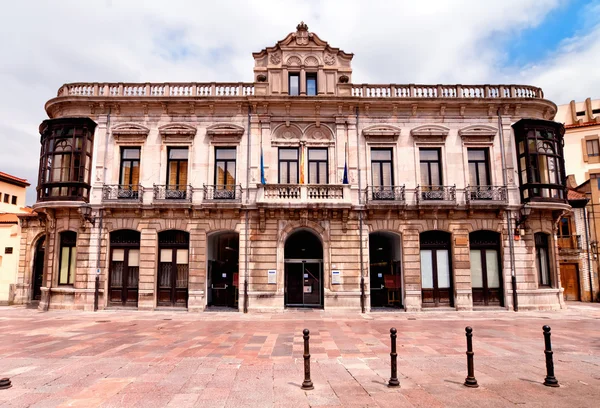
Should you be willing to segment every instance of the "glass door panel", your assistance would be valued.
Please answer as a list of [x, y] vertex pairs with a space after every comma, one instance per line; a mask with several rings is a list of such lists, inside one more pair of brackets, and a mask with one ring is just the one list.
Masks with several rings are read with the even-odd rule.
[[321, 279], [320, 274], [320, 263], [303, 263], [303, 304], [307, 306], [319, 306], [321, 297], [320, 288]]

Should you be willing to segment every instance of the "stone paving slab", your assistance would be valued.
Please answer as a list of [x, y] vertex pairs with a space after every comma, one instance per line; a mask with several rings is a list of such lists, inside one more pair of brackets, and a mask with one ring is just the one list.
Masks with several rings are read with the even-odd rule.
[[[10, 377], [14, 387], [0, 391], [0, 407], [371, 407], [598, 407], [600, 399], [600, 304], [569, 303], [568, 309], [556, 312], [514, 312], [501, 311], [404, 313], [399, 311], [362, 314], [349, 312], [301, 311], [268, 314], [152, 312], [119, 310], [95, 312], [57, 311], [44, 312], [20, 307], [0, 307], [0, 377]], [[549, 388], [542, 385], [545, 374], [542, 327], [546, 324], [551, 325], [556, 374], [561, 388]], [[468, 324], [474, 328], [475, 371], [480, 387], [472, 390], [462, 385], [466, 374], [465, 338], [464, 329]], [[401, 388], [387, 388], [390, 371], [389, 328], [398, 328], [398, 376]], [[302, 331], [305, 327], [311, 330], [311, 376], [316, 389], [303, 392], [303, 346]]]

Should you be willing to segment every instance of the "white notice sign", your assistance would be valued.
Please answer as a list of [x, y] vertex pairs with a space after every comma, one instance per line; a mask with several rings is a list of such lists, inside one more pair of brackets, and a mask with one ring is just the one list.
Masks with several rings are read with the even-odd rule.
[[276, 284], [276, 270], [268, 270], [268, 284]]
[[334, 270], [336, 271], [332, 271], [332, 284], [341, 284], [341, 272], [338, 270]]

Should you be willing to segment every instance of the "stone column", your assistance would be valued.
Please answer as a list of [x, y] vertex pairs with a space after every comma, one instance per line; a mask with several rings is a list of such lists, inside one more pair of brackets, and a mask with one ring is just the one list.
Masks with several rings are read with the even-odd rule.
[[402, 247], [404, 275], [404, 290], [405, 294], [404, 305], [406, 311], [411, 312], [420, 311], [422, 306], [421, 278], [420, 263], [420, 252], [419, 231], [415, 229], [407, 229], [402, 232]]
[[306, 73], [304, 68], [301, 68], [300, 73], [300, 83], [299, 85], [300, 95], [306, 95]]
[[156, 303], [156, 285], [158, 250], [158, 236], [155, 228], [144, 228], [141, 230], [140, 251], [139, 282], [138, 305], [138, 310], [154, 310]]
[[204, 310], [206, 303], [205, 289], [206, 275], [206, 232], [197, 228], [193, 228], [190, 232], [189, 256], [188, 301], [188, 310], [196, 312]]
[[473, 309], [471, 279], [470, 260], [469, 234], [467, 230], [455, 230], [453, 233], [453, 239], [454, 241], [452, 246], [453, 252], [454, 288], [455, 296], [455, 309], [461, 311], [467, 311]]

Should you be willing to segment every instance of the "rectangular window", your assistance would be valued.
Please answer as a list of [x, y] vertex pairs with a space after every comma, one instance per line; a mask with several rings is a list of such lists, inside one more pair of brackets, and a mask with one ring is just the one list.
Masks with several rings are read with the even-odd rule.
[[187, 191], [188, 175], [188, 148], [176, 148], [170, 147], [168, 150], [167, 175], [167, 189], [170, 190]]
[[306, 73], [306, 92], [308, 96], [316, 96], [317, 94], [317, 73]]
[[286, 184], [297, 184], [299, 177], [299, 161], [298, 163], [299, 153], [298, 148], [279, 148], [278, 154], [279, 172], [279, 183]]
[[590, 157], [595, 157], [600, 156], [600, 143], [598, 139], [594, 139], [592, 140], [588, 140], [586, 141], [586, 145], [587, 155]]
[[5, 247], [5, 252], [3, 253], [8, 254], [12, 254], [13, 252], [13, 247]]
[[328, 184], [328, 150], [325, 148], [308, 148], [308, 184]]
[[420, 161], [421, 183], [423, 189], [432, 189], [432, 187], [437, 187], [442, 185], [442, 174], [440, 156], [440, 149], [434, 148], [436, 149], [420, 149]]
[[539, 286], [551, 286], [550, 267], [550, 263], [548, 249], [548, 235], [541, 233], [536, 233], [534, 236], [535, 241], [537, 264], [539, 276]]
[[299, 94], [299, 88], [300, 80], [299, 73], [290, 73], [289, 76], [289, 95], [294, 96], [298, 96]]
[[217, 147], [215, 150], [215, 170], [214, 183], [216, 189], [226, 189], [230, 190], [234, 189], [235, 184], [236, 166], [236, 148], [223, 148]]
[[487, 186], [491, 185], [489, 173], [489, 160], [488, 149], [468, 149], [469, 182], [470, 186]]
[[390, 188], [394, 185], [393, 168], [392, 149], [388, 149], [372, 148], [371, 151], [372, 183], [374, 187], [380, 189], [384, 187]]
[[59, 264], [59, 279], [58, 283], [62, 285], [72, 285], [75, 279], [76, 263], [76, 256], [77, 252], [76, 247], [76, 233], [71, 231], [67, 231], [60, 234], [60, 248], [61, 246]]
[[17, 196], [12, 196], [12, 205], [17, 205]]
[[559, 230], [559, 236], [567, 237], [571, 235], [570, 230], [570, 226], [569, 219], [565, 217], [564, 217], [560, 219]]
[[139, 184], [140, 156], [140, 148], [122, 148], [121, 151], [120, 179], [119, 183], [124, 187], [137, 190], [137, 185]]
[[10, 195], [5, 193], [4, 196], [4, 203], [9, 203], [10, 199]]

